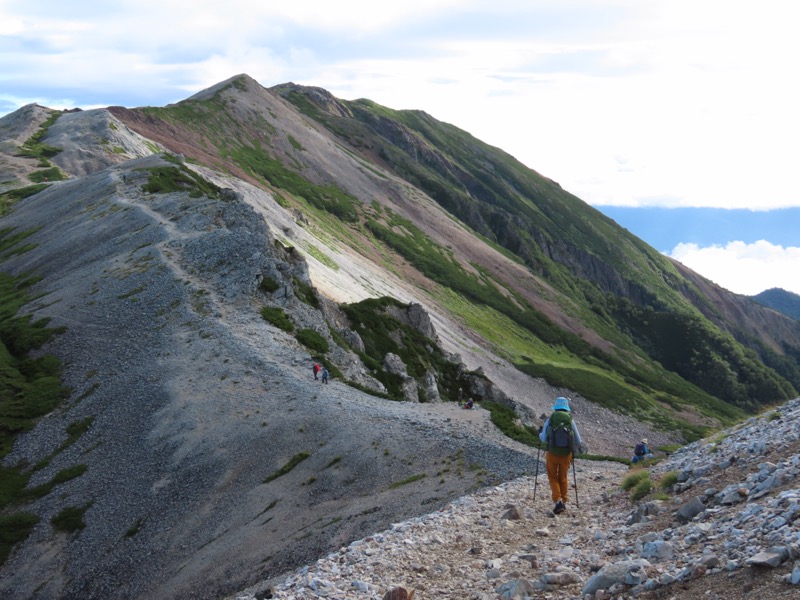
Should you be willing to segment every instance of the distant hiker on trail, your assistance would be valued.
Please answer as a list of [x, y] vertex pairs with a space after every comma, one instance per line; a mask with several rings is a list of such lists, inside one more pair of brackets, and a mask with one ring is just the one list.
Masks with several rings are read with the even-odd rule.
[[458, 393], [458, 403], [459, 407], [463, 407], [463, 392], [462, 388], [459, 388]]
[[320, 365], [316, 363], [315, 363], [312, 368], [315, 381], [316, 380], [318, 380], [318, 374], [320, 370]]
[[327, 384], [328, 384], [329, 372], [327, 368], [323, 368], [322, 371], [322, 383]]
[[474, 405], [474, 402], [472, 398], [469, 398], [465, 404], [463, 406], [464, 409], [472, 409]]
[[539, 436], [540, 440], [546, 444], [546, 469], [551, 490], [552, 500], [555, 504], [553, 511], [556, 515], [565, 511], [568, 498], [568, 477], [570, 465], [576, 450], [582, 453], [586, 451], [576, 424], [572, 419], [568, 398], [558, 397], [553, 406], [553, 413], [546, 420]]
[[653, 458], [653, 454], [651, 452], [648, 447], [648, 442], [647, 438], [643, 438], [640, 443], [635, 446], [634, 453], [632, 460], [633, 463]]

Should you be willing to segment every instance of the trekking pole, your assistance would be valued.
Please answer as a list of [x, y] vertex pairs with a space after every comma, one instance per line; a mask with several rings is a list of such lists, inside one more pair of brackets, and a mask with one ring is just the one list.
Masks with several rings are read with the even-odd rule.
[[573, 477], [575, 490], [576, 506], [578, 508], [580, 508], [578, 496], [577, 478], [576, 476], [575, 461], [574, 454], [573, 456], [572, 463], [573, 473]]
[[539, 458], [541, 449], [541, 445], [537, 443], [536, 472], [534, 482], [534, 492], [533, 499], [535, 503], [536, 497], [536, 492], [538, 481], [538, 476]]

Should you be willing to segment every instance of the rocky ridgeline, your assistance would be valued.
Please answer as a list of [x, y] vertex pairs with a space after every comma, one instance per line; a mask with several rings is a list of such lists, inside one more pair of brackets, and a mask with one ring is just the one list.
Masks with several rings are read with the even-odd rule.
[[677, 591], [711, 573], [733, 576], [741, 569], [770, 570], [774, 583], [789, 593], [800, 593], [800, 402], [799, 398], [770, 413], [750, 419], [736, 427], [683, 448], [650, 469], [653, 481], [676, 481], [667, 491], [668, 500], [644, 500], [634, 507], [620, 485], [630, 471], [626, 466], [610, 462], [578, 461], [572, 480], [577, 480], [579, 508], [571, 497], [567, 513], [557, 516], [552, 514], [546, 476], [525, 477], [458, 499], [437, 512], [392, 525], [390, 529], [351, 543], [313, 564], [235, 596], [239, 600], [274, 598], [293, 600], [312, 598], [363, 599], [404, 598], [413, 591], [414, 598], [519, 599], [534, 597], [601, 599], [645, 596], [672, 589]]

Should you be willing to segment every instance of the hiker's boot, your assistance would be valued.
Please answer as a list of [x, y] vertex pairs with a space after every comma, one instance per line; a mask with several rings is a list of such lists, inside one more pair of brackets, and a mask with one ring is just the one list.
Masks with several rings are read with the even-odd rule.
[[565, 511], [566, 507], [564, 503], [560, 500], [555, 504], [553, 511], [555, 514], [559, 514]]

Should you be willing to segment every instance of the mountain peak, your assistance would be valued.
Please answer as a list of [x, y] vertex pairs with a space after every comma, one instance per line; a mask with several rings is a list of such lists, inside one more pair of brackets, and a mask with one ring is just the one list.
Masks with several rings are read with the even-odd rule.
[[245, 73], [241, 73], [211, 86], [189, 97], [181, 102], [197, 100], [204, 100], [214, 96], [221, 90], [233, 87], [242, 91], [246, 91], [259, 89], [263, 89], [261, 85], [254, 79]]
[[[7, 505], [23, 529], [1, 569], [0, 594], [13, 600], [30, 597], [143, 598], [217, 597], [312, 561], [357, 539], [432, 510], [477, 489], [519, 478], [538, 466], [537, 434], [556, 397], [568, 396], [583, 438], [596, 455], [625, 462], [636, 440], [645, 437], [663, 453], [794, 397], [800, 387], [800, 323], [722, 288], [673, 263], [601, 214], [498, 149], [418, 111], [395, 111], [371, 102], [338, 100], [327, 90], [290, 83], [267, 89], [243, 73], [166, 107], [108, 108], [69, 114], [34, 107], [0, 123], [0, 268], [0, 393], [0, 418], [14, 426], [0, 430]], [[330, 369], [330, 383], [313, 380], [314, 363]], [[461, 409], [461, 398], [473, 398], [477, 409]]]
[[319, 87], [301, 85], [291, 82], [274, 86], [269, 89], [275, 93], [289, 100], [302, 98], [309, 102], [315, 108], [326, 114], [339, 117], [352, 117], [352, 112], [347, 108], [345, 104], [326, 89]]

